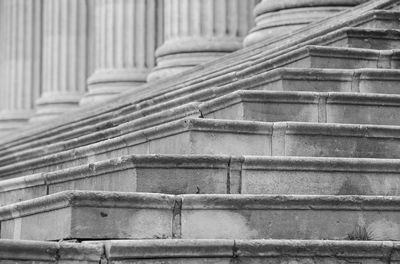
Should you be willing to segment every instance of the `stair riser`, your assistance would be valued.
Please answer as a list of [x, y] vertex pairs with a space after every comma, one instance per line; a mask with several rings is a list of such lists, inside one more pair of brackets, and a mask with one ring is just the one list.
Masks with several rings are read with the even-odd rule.
[[353, 80], [350, 78], [334, 80], [307, 80], [305, 76], [302, 81], [301, 78], [277, 80], [254, 87], [251, 87], [252, 90], [279, 91], [299, 91], [322, 92], [351, 92], [370, 93], [393, 94], [400, 94], [400, 90], [398, 84], [398, 80]]
[[285, 263], [298, 264], [333, 264], [356, 263], [373, 263], [378, 264], [397, 263], [399, 250], [396, 242], [370, 242], [344, 241], [310, 241], [268, 240], [166, 240], [158, 241], [154, 240], [140, 241], [127, 240], [129, 241], [113, 241], [105, 243], [106, 253], [111, 263], [141, 263], [145, 264], [162, 263], [170, 264], [191, 263], [207, 264], [212, 263], [226, 264], [237, 263], [241, 263], [256, 264], [260, 263], [279, 264]]
[[365, 124], [388, 125], [400, 125], [400, 118], [399, 114], [400, 106], [392, 106], [383, 102], [381, 104], [367, 103], [363, 104], [362, 100], [358, 105], [356, 102], [348, 103], [318, 101], [316, 97], [314, 102], [302, 102], [300, 97], [298, 101], [288, 102], [271, 102], [274, 100], [270, 98], [270, 102], [252, 102], [245, 99], [241, 102], [237, 102], [229, 106], [218, 106], [206, 109], [202, 112], [205, 118], [239, 120], [258, 121], [271, 122], [288, 121], [330, 123]]
[[371, 231], [371, 240], [400, 240], [400, 225], [398, 213], [392, 212], [371, 212], [349, 211], [329, 210], [325, 211], [313, 210], [232, 210], [227, 209], [225, 210], [184, 210], [182, 213], [182, 238], [196, 238], [200, 239], [209, 238], [264, 239], [316, 239], [339, 240], [346, 239], [348, 235], [354, 231], [359, 221], [365, 221], [367, 231]]
[[367, 58], [362, 56], [354, 57], [336, 56], [336, 54], [327, 55], [314, 55], [313, 55], [289, 62], [281, 64], [280, 67], [301, 68], [314, 68], [337, 69], [350, 69], [373, 68], [396, 69], [400, 67], [400, 60], [396, 58], [397, 59], [385, 58]]
[[[30, 206], [16, 205], [1, 209], [1, 238], [12, 239], [45, 240], [74, 239], [137, 239], [158, 238], [211, 239], [313, 239], [342, 240], [353, 236], [360, 240], [364, 235], [370, 240], [400, 240], [400, 220], [399, 201], [379, 198], [357, 199], [342, 196], [336, 197], [301, 196], [297, 197], [239, 196], [212, 196], [196, 195], [164, 197], [160, 204], [147, 197], [147, 194], [136, 196], [142, 198], [133, 202], [113, 194], [112, 201], [107, 195], [93, 196], [90, 201], [82, 200], [73, 201], [61, 207], [60, 202], [53, 202], [47, 197], [39, 202], [32, 200]], [[129, 193], [123, 195], [129, 198]]]
[[[200, 159], [193, 159], [193, 164], [185, 164], [179, 159], [163, 168], [159, 168], [156, 160], [152, 161], [153, 167], [121, 168], [117, 167], [109, 168], [107, 172], [98, 172], [88, 173], [83, 169], [74, 173], [63, 172], [43, 175], [45, 181], [28, 184], [34, 176], [28, 176], [18, 179], [13, 186], [4, 181], [0, 188], [0, 206], [31, 199], [67, 190], [119, 191], [124, 192], [144, 192], [178, 194], [235, 194], [239, 193], [248, 194], [275, 194], [328, 195], [383, 195], [396, 196], [400, 195], [400, 181], [399, 166], [393, 161], [329, 159], [312, 159], [251, 157], [226, 159], [206, 163]], [[196, 162], [203, 165], [197, 167]]]
[[355, 25], [356, 27], [363, 28], [383, 29], [400, 29], [400, 22], [397, 20], [399, 19], [373, 19], [375, 20], [366, 21]]
[[367, 37], [364, 38], [360, 37], [358, 38], [349, 36], [349, 37], [330, 42], [325, 43], [321, 43], [321, 45], [336, 47], [360, 48], [365, 49], [387, 50], [394, 49], [399, 49], [400, 47], [400, 40], [396, 39], [383, 39]]
[[22, 162], [2, 169], [0, 173], [3, 177], [8, 178], [19, 175], [53, 171], [87, 164], [93, 162], [134, 154], [182, 154], [232, 155], [285, 156], [332, 157], [373, 158], [400, 158], [400, 130], [396, 127], [363, 126], [355, 125], [301, 123], [264, 123], [237, 121], [209, 120], [185, 120], [189, 126], [176, 128], [176, 125], [163, 127], [162, 132], [160, 128], [155, 128], [148, 133], [141, 133], [125, 136], [77, 151], [63, 153], [63, 155], [45, 157], [28, 163]]

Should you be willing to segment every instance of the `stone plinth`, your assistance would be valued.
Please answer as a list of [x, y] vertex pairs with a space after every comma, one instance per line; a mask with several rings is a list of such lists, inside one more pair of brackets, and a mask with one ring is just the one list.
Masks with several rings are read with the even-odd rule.
[[133, 1], [129, 0], [116, 1], [112, 0], [100, 0], [95, 3], [95, 25], [96, 45], [94, 53], [95, 59], [95, 70], [88, 80], [89, 91], [82, 100], [81, 105], [89, 104], [103, 101], [113, 97], [128, 89], [139, 86], [144, 83], [150, 70], [154, 65], [154, 52], [156, 48], [157, 37], [156, 27], [157, 19], [156, 14], [157, 0], [137, 0]]
[[0, 135], [12, 131], [25, 125], [32, 114], [35, 105], [34, 103], [39, 94], [40, 86], [41, 28], [41, 20], [40, 16], [41, 8], [41, 1], [33, 0], [4, 0], [0, 2], [1, 31], [1, 54], [0, 63], [1, 81], [0, 92], [1, 96], [0, 107]]
[[76, 0], [43, 0], [43, 7], [44, 33], [43, 42], [43, 58], [42, 81], [43, 92], [37, 103], [38, 109], [36, 115], [31, 121], [38, 122], [47, 121], [78, 107], [80, 98], [84, 94], [86, 85], [87, 57], [87, 7], [86, 1]]
[[248, 46], [259, 42], [266, 39], [272, 39], [300, 28], [312, 22], [320, 20], [331, 16], [338, 12], [346, 10], [346, 9], [367, 1], [365, 0], [295, 0], [282, 0], [278, 1], [274, 0], [264, 0], [258, 4], [254, 10], [256, 26], [251, 31], [244, 41], [244, 46]]
[[148, 80], [153, 81], [171, 76], [182, 72], [195, 66], [215, 59], [241, 48], [243, 38], [251, 27], [253, 22], [252, 11], [257, 0], [186, 0], [182, 1], [172, 0], [166, 0], [164, 8], [165, 12], [165, 33], [164, 31], [165, 41], [161, 47], [157, 49], [156, 57], [157, 59], [157, 66], [149, 76]]

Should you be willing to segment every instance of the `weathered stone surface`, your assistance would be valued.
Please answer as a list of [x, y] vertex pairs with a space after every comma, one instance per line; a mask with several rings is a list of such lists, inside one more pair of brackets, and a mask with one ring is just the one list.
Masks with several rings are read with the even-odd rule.
[[136, 239], [151, 238], [161, 238], [230, 239], [330, 239], [339, 240], [365, 237], [371, 240], [400, 240], [399, 206], [400, 201], [399, 197], [367, 196], [299, 196], [241, 195], [187, 195], [171, 196], [159, 194], [144, 194], [76, 191], [74, 192], [65, 192], [7, 206], [0, 208], [1, 238], [40, 240], [79, 239], [91, 239], [132, 238]]
[[400, 79], [400, 71], [393, 69], [357, 69], [353, 70], [333, 69], [307, 69], [281, 68], [264, 73], [252, 78], [225, 87], [221, 87], [221, 90], [238, 91], [240, 87], [257, 90], [276, 91], [301, 91], [324, 92], [353, 92], [370, 93], [393, 94], [399, 94], [400, 90], [397, 84]]
[[120, 191], [133, 192], [146, 192], [180, 194], [198, 193], [205, 194], [227, 193], [262, 194], [359, 195], [375, 195], [396, 196], [400, 194], [400, 181], [399, 176], [400, 164], [397, 160], [377, 159], [321, 158], [303, 157], [216, 156], [141, 155], [120, 158], [53, 172], [25, 176], [0, 182], [0, 206], [31, 199], [66, 190]]
[[332, 123], [367, 124], [390, 125], [400, 125], [400, 119], [397, 114], [400, 106], [400, 96], [395, 95], [339, 93], [286, 92], [254, 91], [237, 91], [207, 102], [199, 106], [201, 112], [204, 117], [209, 118], [236, 120], [245, 120], [271, 122], [290, 121]]
[[399, 185], [399, 170], [400, 163], [396, 160], [372, 159], [327, 158], [287, 157], [261, 157], [245, 156], [240, 164], [240, 180], [241, 186], [240, 193], [246, 194], [284, 194], [315, 195], [389, 195], [398, 196], [400, 192]]
[[150, 128], [86, 146], [4, 166], [0, 170], [3, 179], [41, 172], [45, 172], [83, 165], [92, 162], [110, 159], [126, 155], [137, 154], [192, 154], [237, 155], [292, 156], [326, 157], [381, 158], [399, 158], [400, 152], [397, 142], [400, 138], [400, 128], [396, 126], [339, 124], [323, 123], [281, 122], [232, 121], [228, 120], [196, 119], [184, 119], [163, 125]]
[[392, 10], [374, 10], [376, 11], [371, 11], [359, 17], [354, 19], [354, 23], [352, 25], [356, 27], [364, 28], [381, 29], [399, 29], [400, 27], [399, 17], [400, 13], [398, 11]]
[[[60, 142], [55, 141], [53, 144], [45, 144], [48, 138], [28, 143], [18, 147], [4, 150], [2, 157], [0, 159], [0, 163], [2, 166], [19, 161], [27, 160], [37, 158], [44, 155], [54, 153], [71, 149], [110, 139], [115, 137], [142, 129], [180, 119], [187, 117], [200, 117], [201, 113], [198, 109], [198, 103], [192, 103], [167, 110], [162, 107], [157, 107], [162, 109], [162, 112], [157, 112], [153, 114], [153, 111], [142, 111], [119, 118], [114, 121], [121, 126], [115, 127], [106, 122], [95, 127], [93, 133], [85, 136], [77, 137], [73, 137], [74, 134]], [[129, 120], [133, 118], [133, 122]]]
[[400, 46], [400, 31], [389, 28], [387, 29], [370, 29], [347, 27], [322, 37], [319, 45], [339, 47], [359, 48], [368, 49], [384, 50], [393, 49], [398, 49]]
[[84, 245], [64, 242], [58, 243], [53, 242], [27, 241], [19, 241], [3, 239], [0, 242], [0, 259], [1, 263], [26, 264], [64, 263], [87, 263], [85, 264], [94, 263], [99, 263], [103, 253], [103, 248], [99, 245], [92, 245], [86, 244]]
[[276, 239], [332, 239], [336, 240], [347, 239], [354, 236], [359, 237], [364, 235], [371, 240], [400, 240], [400, 224], [397, 210], [399, 201], [397, 197], [349, 196], [267, 196], [233, 195], [229, 196], [221, 195], [186, 195], [182, 196], [181, 231], [182, 238], [215, 238], [224, 239], [228, 238], [243, 239], [269, 238]]
[[212, 263], [230, 263], [234, 262], [247, 263], [268, 263], [279, 264], [283, 263], [310, 264], [345, 264], [350, 262], [383, 264], [384, 263], [396, 263], [396, 243], [390, 242], [341, 241], [267, 240], [207, 240], [176, 240], [120, 241], [114, 240], [106, 243], [107, 260], [111, 263]]
[[172, 196], [156, 194], [145, 194], [100, 192], [76, 192], [63, 192], [3, 207], [0, 209], [1, 233], [0, 238], [36, 240], [56, 240], [72, 238], [89, 239], [135, 238], [161, 238], [172, 237], [173, 233], [172, 219], [175, 200]]

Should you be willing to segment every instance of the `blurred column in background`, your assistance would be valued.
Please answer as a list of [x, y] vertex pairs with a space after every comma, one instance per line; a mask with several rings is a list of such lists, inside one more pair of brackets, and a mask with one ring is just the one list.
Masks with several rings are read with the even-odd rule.
[[148, 74], [155, 64], [154, 54], [157, 44], [157, 7], [158, 1], [154, 0], [97, 0], [95, 4], [95, 49], [94, 53], [95, 59], [95, 70], [88, 80], [88, 87], [89, 91], [81, 101], [81, 105], [85, 105], [100, 102], [111, 98], [128, 89], [131, 90], [145, 83]]
[[34, 113], [35, 102], [39, 95], [41, 83], [41, 10], [42, 0], [1, 0], [0, 3], [1, 20], [0, 24], [1, 46], [1, 57], [0, 62], [1, 81], [0, 92], [1, 96], [0, 105], [0, 135], [22, 127], [27, 124], [29, 119]]
[[164, 34], [165, 40], [163, 44], [156, 52], [157, 66], [149, 76], [147, 80], [152, 81], [166, 78], [182, 72], [195, 66], [218, 58], [222, 56], [242, 48], [243, 39], [248, 33], [254, 22], [253, 10], [258, 0], [165, 0], [164, 12]]
[[367, 0], [264, 0], [258, 4], [254, 10], [256, 26], [251, 31], [244, 41], [244, 45], [247, 46], [254, 44], [266, 39], [272, 39], [296, 30], [312, 22], [326, 18], [331, 16], [338, 12], [343, 11], [351, 7], [369, 1]]
[[37, 122], [47, 121], [69, 111], [75, 109], [79, 106], [79, 101], [84, 93], [86, 87], [87, 65], [87, 0], [43, 0], [43, 50], [42, 83], [43, 90], [39, 100], [37, 102], [37, 110], [36, 114], [30, 121]]

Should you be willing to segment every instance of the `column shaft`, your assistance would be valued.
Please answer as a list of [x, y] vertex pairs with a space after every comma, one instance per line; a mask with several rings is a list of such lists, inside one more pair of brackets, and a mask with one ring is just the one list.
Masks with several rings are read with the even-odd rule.
[[43, 70], [42, 72], [43, 92], [40, 98], [37, 102], [38, 109], [36, 115], [31, 121], [46, 121], [63, 114], [78, 107], [80, 99], [84, 93], [86, 88], [87, 64], [87, 5], [86, 0], [43, 0], [44, 4], [43, 19], [44, 23], [43, 50]]
[[1, 0], [1, 21], [0, 25], [1, 29], [2, 41], [1, 48], [2, 52], [1, 65], [2, 79], [0, 88], [2, 97], [1, 101], [0, 124], [0, 130], [4, 132], [13, 130], [24, 126], [27, 122], [34, 112], [35, 101], [39, 94], [40, 90], [41, 78], [40, 74], [41, 68], [41, 14], [42, 0]]
[[95, 33], [96, 37], [95, 64], [95, 71], [92, 76], [88, 79], [89, 91], [80, 103], [85, 104], [99, 102], [111, 98], [125, 90], [139, 86], [145, 82], [150, 69], [154, 67], [154, 54], [157, 43], [157, 37], [156, 26], [157, 22], [156, 12], [158, 0], [97, 0], [95, 10]]
[[149, 81], [165, 78], [189, 69], [199, 64], [212, 60], [241, 48], [243, 39], [247, 34], [252, 25], [254, 19], [252, 13], [257, 0], [165, 0], [164, 14], [165, 36], [165, 41], [161, 47], [157, 50], [157, 66], [149, 77]]

